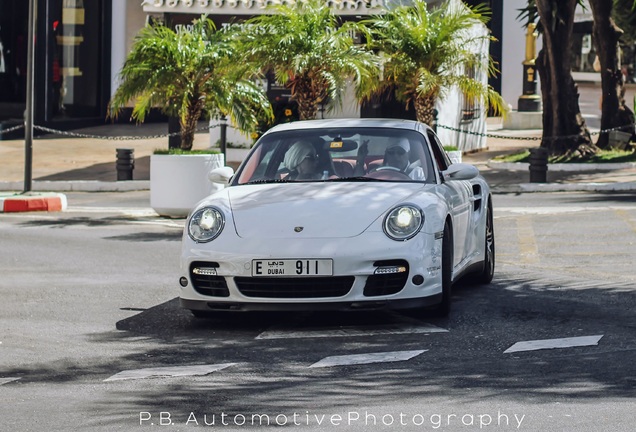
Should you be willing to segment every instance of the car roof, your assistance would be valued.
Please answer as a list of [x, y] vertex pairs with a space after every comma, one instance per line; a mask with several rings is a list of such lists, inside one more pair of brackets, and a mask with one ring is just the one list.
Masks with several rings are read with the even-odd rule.
[[395, 128], [413, 130], [422, 129], [429, 129], [425, 124], [413, 120], [393, 119], [371, 118], [339, 118], [335, 119], [329, 119], [309, 120], [297, 121], [289, 123], [283, 123], [275, 126], [268, 130], [266, 134], [283, 131], [305, 129], [333, 128], [344, 127], [372, 127]]

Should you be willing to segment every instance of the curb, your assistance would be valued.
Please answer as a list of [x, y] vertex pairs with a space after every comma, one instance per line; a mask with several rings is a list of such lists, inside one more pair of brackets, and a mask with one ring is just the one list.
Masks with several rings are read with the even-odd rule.
[[[150, 180], [142, 181], [143, 180], [136, 181], [118, 181], [114, 182], [98, 181], [34, 181], [32, 184], [32, 191], [78, 192], [122, 192], [148, 190], [150, 189]], [[0, 182], [0, 191], [14, 191], [23, 189], [23, 182]]]
[[[636, 168], [636, 163], [630, 162], [624, 163], [591, 163], [587, 164], [579, 163], [563, 163], [547, 164], [548, 171], [577, 172], [596, 171], [610, 171]], [[512, 171], [529, 171], [529, 163], [523, 162], [497, 162], [489, 159], [487, 166], [493, 169]]]
[[[495, 193], [551, 192], [580, 192], [636, 191], [636, 182], [614, 182], [612, 183], [524, 183], [496, 186], [491, 185], [491, 190]], [[123, 181], [115, 182], [93, 181], [38, 181], [33, 183], [33, 191], [46, 192], [117, 192], [144, 191], [150, 189], [150, 181]], [[0, 191], [17, 191], [23, 188], [23, 182], [0, 182]], [[0, 202], [7, 197], [0, 196]]]
[[28, 195], [23, 195], [19, 194], [0, 196], [0, 213], [44, 211], [51, 212], [64, 211], [67, 209], [67, 200], [65, 195], [56, 193], [42, 194], [35, 194], [31, 193]]
[[636, 191], [636, 182], [618, 182], [614, 183], [523, 183], [511, 185], [497, 186], [491, 187], [492, 192], [502, 194], [507, 193], [562, 192], [631, 192]]

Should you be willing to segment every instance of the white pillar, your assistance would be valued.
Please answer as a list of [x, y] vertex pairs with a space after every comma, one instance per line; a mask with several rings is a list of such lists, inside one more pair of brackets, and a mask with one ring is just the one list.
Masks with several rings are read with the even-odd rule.
[[111, 42], [111, 97], [118, 87], [118, 75], [124, 63], [127, 54], [126, 43], [127, 30], [126, 25], [127, 21], [126, 6], [127, 0], [112, 0], [112, 18], [111, 27], [112, 31]]
[[[526, 31], [524, 27], [525, 22], [517, 19], [520, 10], [527, 6], [527, 0], [506, 0], [503, 4], [504, 9], [502, 18], [503, 24], [501, 45], [502, 43], [502, 59], [500, 64], [502, 85], [501, 94], [507, 103], [511, 105], [513, 109], [517, 110], [517, 103], [519, 96], [523, 94], [523, 62], [525, 58], [525, 41]], [[536, 48], [537, 54], [541, 48], [541, 38], [538, 39]], [[538, 92], [540, 88], [538, 83]]]

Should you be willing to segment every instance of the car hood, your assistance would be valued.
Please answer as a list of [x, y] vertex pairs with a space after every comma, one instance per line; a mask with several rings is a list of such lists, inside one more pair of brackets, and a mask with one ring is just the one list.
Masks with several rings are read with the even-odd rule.
[[343, 238], [357, 236], [367, 229], [375, 220], [395, 205], [406, 200], [415, 193], [427, 186], [416, 183], [349, 183], [341, 182], [325, 183], [313, 183], [248, 185], [225, 188], [229, 202], [236, 231], [239, 237], [257, 239], [292, 238]]

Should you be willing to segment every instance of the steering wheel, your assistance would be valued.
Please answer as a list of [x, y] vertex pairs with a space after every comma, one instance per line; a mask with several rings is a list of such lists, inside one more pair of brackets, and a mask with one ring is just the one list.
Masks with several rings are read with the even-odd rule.
[[374, 171], [380, 171], [387, 170], [391, 171], [402, 172], [400, 169], [389, 165], [384, 165], [379, 167]]
[[411, 180], [411, 178], [400, 170], [393, 167], [380, 167], [385, 169], [378, 169], [366, 175], [366, 177], [375, 179], [386, 180]]

